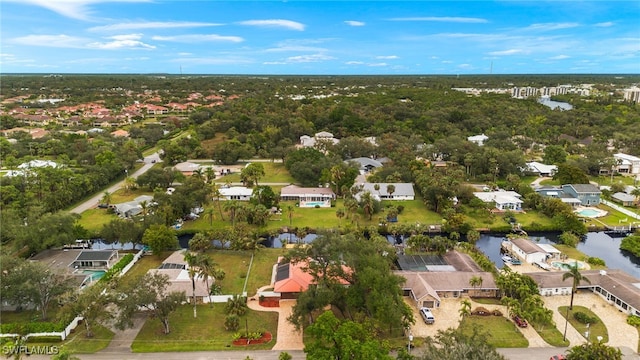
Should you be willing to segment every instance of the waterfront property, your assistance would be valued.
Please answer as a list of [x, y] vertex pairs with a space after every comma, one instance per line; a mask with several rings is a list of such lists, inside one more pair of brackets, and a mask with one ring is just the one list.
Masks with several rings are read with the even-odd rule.
[[[589, 279], [590, 283], [584, 281], [579, 284], [577, 290], [589, 290], [600, 296], [608, 302], [611, 306], [615, 306], [620, 311], [632, 315], [640, 316], [640, 279], [634, 277], [620, 270], [609, 269], [605, 270], [585, 270], [581, 271], [582, 275]], [[537, 272], [528, 274], [538, 285], [541, 296], [566, 295], [570, 295], [572, 288], [572, 282], [571, 277], [563, 281], [562, 277], [565, 272]]]
[[356, 194], [355, 197], [359, 201], [362, 193], [367, 192], [371, 193], [374, 199], [379, 201], [384, 200], [391, 200], [398, 201], [415, 200], [415, 192], [411, 183], [361, 183], [354, 186], [361, 186], [361, 191]]
[[118, 259], [118, 251], [114, 250], [84, 250], [79, 253], [75, 259], [70, 265], [73, 269], [109, 269]]
[[493, 204], [496, 210], [501, 211], [522, 211], [522, 206], [523, 202], [519, 193], [512, 191], [508, 191], [501, 190], [497, 191], [492, 191], [474, 192], [474, 196], [486, 203]]
[[525, 261], [529, 263], [546, 263], [547, 259], [551, 257], [551, 255], [541, 247], [537, 244], [527, 239], [523, 238], [514, 238], [503, 242], [504, 248], [510, 251]]
[[114, 212], [119, 216], [123, 218], [131, 218], [143, 212], [143, 202], [149, 205], [153, 202], [153, 196], [147, 195], [142, 195], [137, 197], [131, 201], [114, 205]]
[[[479, 266], [466, 254], [455, 251], [450, 251], [443, 255], [404, 255], [398, 257], [398, 265], [401, 270], [395, 272], [395, 274], [404, 277], [406, 281], [403, 286], [404, 295], [415, 301], [418, 308], [424, 307], [433, 308], [439, 307], [443, 298], [457, 298], [462, 296], [487, 297], [497, 297], [498, 291], [492, 274], [481, 270]], [[473, 277], [480, 279], [480, 283], [476, 285], [471, 285]]]
[[[278, 263], [274, 265], [272, 276], [273, 294], [278, 299], [296, 299], [300, 293], [306, 291], [311, 285], [315, 283], [313, 276], [306, 271], [309, 267], [309, 261], [291, 262], [285, 262], [283, 257], [279, 257]], [[346, 279], [339, 278], [338, 281], [344, 286], [350, 285]], [[352, 271], [343, 265], [343, 271], [348, 274]]]
[[600, 199], [601, 191], [595, 185], [589, 184], [566, 184], [562, 186], [562, 191], [565, 193], [570, 195], [579, 200], [583, 206], [595, 206], [600, 204]]
[[621, 192], [617, 192], [612, 195], [612, 199], [616, 202], [617, 202], [624, 206], [631, 206], [634, 204], [635, 200], [635, 196], [625, 193]]
[[282, 201], [297, 201], [299, 207], [303, 208], [304, 207], [310, 208], [317, 207], [331, 207], [331, 203], [336, 197], [334, 192], [330, 188], [314, 187], [300, 187], [296, 185], [289, 185], [282, 188], [280, 199]]
[[[169, 285], [166, 292], [184, 291], [186, 295], [186, 300], [191, 302], [193, 298], [193, 287], [195, 282], [195, 297], [196, 303], [208, 303], [210, 298], [209, 293], [209, 289], [207, 286], [207, 282], [203, 276], [196, 275], [193, 283], [189, 275], [189, 268], [184, 258], [184, 251], [182, 250], [173, 253], [163, 261], [159, 268], [155, 269], [150, 269], [149, 272], [163, 274], [169, 276]], [[209, 277], [208, 282], [209, 287], [215, 283], [214, 278]]]

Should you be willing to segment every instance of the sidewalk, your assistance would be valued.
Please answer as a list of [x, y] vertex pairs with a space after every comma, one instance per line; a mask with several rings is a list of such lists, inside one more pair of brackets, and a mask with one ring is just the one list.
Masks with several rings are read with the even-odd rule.
[[[292, 313], [293, 306], [296, 304], [296, 300], [280, 300], [280, 307], [264, 307], [260, 305], [258, 300], [253, 300], [249, 299], [247, 303], [250, 309], [258, 311], [265, 311], [278, 312], [278, 325], [276, 343], [272, 349], [279, 351], [300, 350], [304, 350], [303, 336], [303, 332], [296, 330], [295, 326], [288, 321], [287, 319]], [[261, 291], [262, 289], [257, 290]]]

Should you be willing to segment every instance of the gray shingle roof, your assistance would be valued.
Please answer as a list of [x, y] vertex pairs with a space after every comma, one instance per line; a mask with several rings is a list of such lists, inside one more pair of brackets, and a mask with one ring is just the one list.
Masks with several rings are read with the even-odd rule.
[[91, 250], [87, 251], [81, 251], [76, 260], [79, 261], [108, 261], [113, 255], [116, 251], [108, 250]]

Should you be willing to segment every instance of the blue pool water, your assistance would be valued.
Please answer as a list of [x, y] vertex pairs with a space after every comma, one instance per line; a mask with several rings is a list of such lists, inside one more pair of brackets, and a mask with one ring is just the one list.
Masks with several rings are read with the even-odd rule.
[[596, 217], [600, 215], [602, 213], [598, 211], [591, 209], [582, 209], [577, 213], [585, 217]]
[[84, 269], [83, 274], [89, 275], [90, 277], [89, 281], [96, 281], [103, 277], [106, 272], [105, 270], [85, 270]]
[[316, 205], [318, 206], [322, 206], [326, 203], [320, 201], [317, 201], [313, 202], [307, 202], [305, 203], [305, 207], [315, 207]]

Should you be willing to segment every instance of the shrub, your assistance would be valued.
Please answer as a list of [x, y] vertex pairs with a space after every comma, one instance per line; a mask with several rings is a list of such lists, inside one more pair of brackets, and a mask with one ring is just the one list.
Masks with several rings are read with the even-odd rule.
[[630, 325], [640, 328], [640, 316], [632, 315], [630, 315], [627, 319], [627, 323]]
[[99, 281], [104, 282], [108, 281], [121, 272], [124, 267], [132, 261], [135, 255], [128, 253], [123, 257], [115, 264], [101, 277]]
[[497, 310], [493, 310], [492, 314], [495, 316], [503, 316], [503, 313], [499, 310], [495, 309]]
[[587, 263], [591, 265], [595, 265], [604, 266], [606, 265], [605, 261], [597, 257], [588, 257], [587, 259]]
[[488, 316], [492, 314], [489, 310], [483, 307], [477, 307], [470, 313], [473, 315]]
[[226, 317], [225, 321], [224, 326], [227, 331], [237, 331], [239, 327], [240, 323], [240, 319], [238, 315], [234, 314], [231, 314]]
[[598, 318], [592, 317], [582, 312], [579, 311], [574, 313], [574, 318], [578, 321], [584, 324], [593, 324], [597, 323], [597, 319]]
[[0, 333], [11, 333], [24, 334], [46, 332], [60, 332], [64, 330], [67, 325], [61, 322], [31, 322], [29, 323], [12, 323], [0, 324]]
[[[281, 360], [290, 360], [294, 359], [292, 357], [289, 353], [285, 352], [281, 352], [279, 355], [278, 359]], [[404, 350], [404, 347], [403, 348]]]

